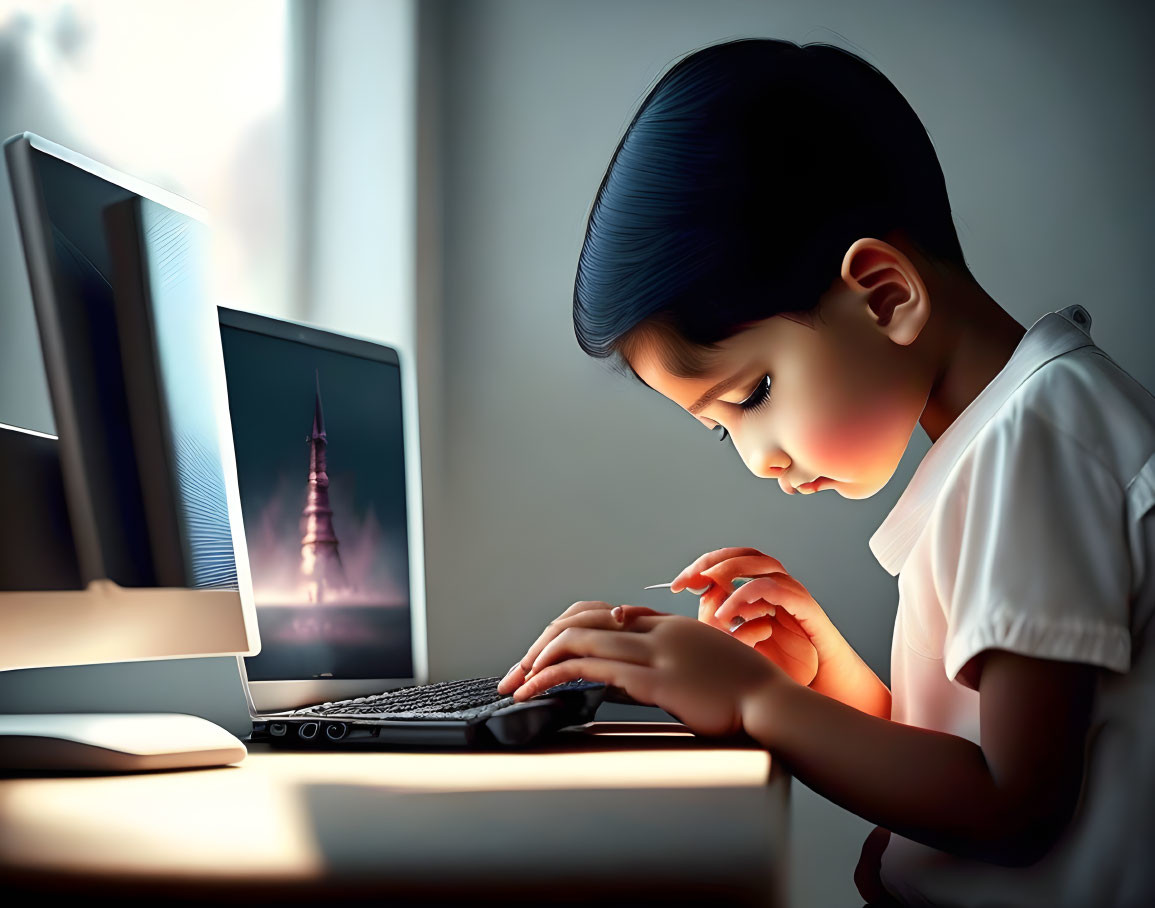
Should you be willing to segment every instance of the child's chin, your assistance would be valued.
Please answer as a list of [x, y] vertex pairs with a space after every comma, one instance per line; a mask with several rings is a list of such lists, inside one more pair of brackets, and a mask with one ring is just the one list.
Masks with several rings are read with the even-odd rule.
[[825, 487], [834, 490], [842, 497], [849, 500], [860, 500], [872, 497], [881, 490], [882, 486], [874, 487], [870, 485], [857, 483], [839, 483]]

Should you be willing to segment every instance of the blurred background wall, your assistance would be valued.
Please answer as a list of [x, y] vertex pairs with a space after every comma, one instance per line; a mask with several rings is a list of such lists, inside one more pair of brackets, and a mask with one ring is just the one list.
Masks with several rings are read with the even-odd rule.
[[[304, 61], [294, 52], [289, 8], [283, 0], [175, 0], [162, 4], [125, 0], [0, 0], [0, 139], [27, 130], [187, 198], [208, 209], [214, 219], [215, 293], [221, 303], [286, 315], [300, 313], [304, 304], [287, 264], [300, 239], [295, 232], [300, 220], [293, 131], [298, 128], [293, 89]], [[4, 306], [0, 345], [0, 422], [51, 432], [55, 431], [7, 177], [0, 181], [0, 296]]]
[[[580, 353], [571, 324], [572, 281], [588, 208], [613, 149], [645, 93], [676, 58], [720, 39], [756, 35], [837, 44], [865, 57], [893, 81], [923, 119], [941, 160], [964, 252], [978, 281], [1025, 327], [1045, 313], [1078, 302], [1091, 312], [1096, 342], [1149, 389], [1155, 386], [1151, 315], [1143, 264], [1155, 217], [1155, 137], [1149, 111], [1155, 64], [1147, 44], [1155, 14], [1136, 3], [975, 2], [964, 4], [638, 0], [358, 0], [75, 3], [0, 2], [0, 133], [30, 130], [189, 197], [213, 211], [220, 227], [218, 301], [389, 341], [416, 355], [423, 443], [430, 662], [432, 678], [501, 673], [558, 612], [577, 599], [601, 599], [694, 614], [697, 600], [640, 588], [669, 579], [702, 552], [728, 545], [751, 545], [775, 556], [803, 583], [885, 681], [897, 588], [866, 547], [929, 445], [920, 428], [889, 486], [869, 501], [844, 501], [833, 492], [793, 498], [746, 472], [739, 459], [675, 406]], [[0, 693], [58, 705], [93, 678], [127, 703], [189, 709], [234, 726], [242, 722], [230, 660], [195, 660], [182, 666], [114, 666], [8, 673]], [[14, 218], [0, 216], [0, 421], [53, 431]], [[794, 785], [794, 891], [799, 905], [856, 904], [850, 875], [868, 824]], [[0, 206], [11, 211], [7, 181], [0, 181]]]

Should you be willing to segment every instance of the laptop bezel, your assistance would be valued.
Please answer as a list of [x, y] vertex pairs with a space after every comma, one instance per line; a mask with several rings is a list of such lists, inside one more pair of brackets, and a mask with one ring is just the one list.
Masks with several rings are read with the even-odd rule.
[[[327, 329], [306, 322], [273, 317], [218, 305], [218, 323], [223, 326], [305, 344], [329, 351], [351, 355], [399, 366], [401, 387], [401, 414], [406, 481], [406, 499], [410, 592], [411, 653], [414, 672], [412, 676], [363, 679], [291, 679], [272, 681], [249, 681], [243, 656], [236, 657], [251, 717], [255, 718], [315, 704], [364, 696], [395, 688], [428, 683], [424, 576], [423, 515], [421, 504], [421, 478], [416, 414], [415, 375], [411, 358], [400, 348], [379, 341]], [[266, 652], [274, 643], [265, 639], [263, 648]]]

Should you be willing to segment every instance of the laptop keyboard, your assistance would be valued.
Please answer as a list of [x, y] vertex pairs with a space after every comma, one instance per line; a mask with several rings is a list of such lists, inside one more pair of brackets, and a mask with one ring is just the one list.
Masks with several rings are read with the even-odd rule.
[[[391, 690], [375, 695], [319, 704], [294, 710], [284, 715], [295, 717], [333, 717], [354, 718], [361, 716], [378, 720], [466, 720], [486, 715], [515, 703], [512, 696], [501, 696], [496, 689], [501, 676], [445, 681]], [[589, 687], [591, 683], [580, 679], [553, 686], [538, 697], [570, 689]]]

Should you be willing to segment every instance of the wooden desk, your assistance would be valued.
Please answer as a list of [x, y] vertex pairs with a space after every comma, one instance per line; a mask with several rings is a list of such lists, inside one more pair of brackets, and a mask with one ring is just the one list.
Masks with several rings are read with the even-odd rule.
[[127, 775], [0, 778], [0, 892], [42, 896], [50, 893], [114, 898], [121, 903], [159, 900], [231, 902], [386, 901], [390, 904], [576, 903], [784, 905], [789, 779], [773, 768], [767, 751], [741, 744], [711, 742], [655, 725], [596, 723], [585, 733], [570, 733], [564, 742], [517, 752], [404, 751], [286, 751], [253, 744], [245, 761], [233, 767]]

